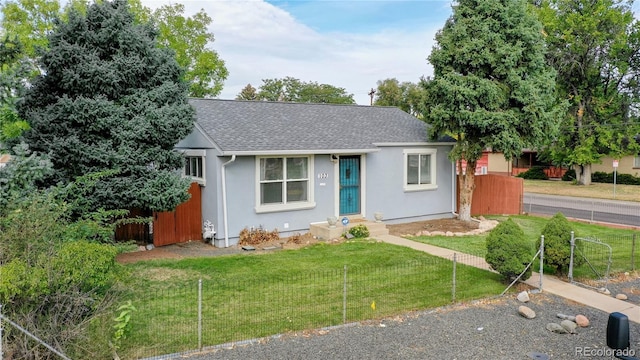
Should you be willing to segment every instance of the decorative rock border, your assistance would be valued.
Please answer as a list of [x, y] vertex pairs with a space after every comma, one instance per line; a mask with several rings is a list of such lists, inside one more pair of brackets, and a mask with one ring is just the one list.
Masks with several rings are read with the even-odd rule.
[[477, 235], [482, 234], [491, 230], [497, 226], [499, 222], [496, 220], [492, 220], [480, 219], [478, 228], [468, 232], [434, 231], [429, 231], [425, 230], [416, 233], [415, 236], [448, 236], [446, 237], [460, 236]]

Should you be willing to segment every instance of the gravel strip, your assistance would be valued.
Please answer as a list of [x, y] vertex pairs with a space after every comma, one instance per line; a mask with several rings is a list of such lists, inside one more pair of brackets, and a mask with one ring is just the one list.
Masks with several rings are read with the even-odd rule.
[[[244, 345], [216, 349], [209, 352], [180, 357], [192, 360], [217, 359], [432, 359], [573, 359], [579, 358], [602, 359], [613, 359], [613, 355], [602, 353], [609, 350], [606, 344], [607, 313], [548, 294], [530, 294], [531, 302], [524, 304], [536, 312], [535, 319], [527, 319], [519, 315], [517, 310], [521, 303], [511, 296], [456, 305], [379, 320], [366, 322], [335, 328], [288, 334]], [[546, 325], [552, 322], [559, 323], [558, 313], [570, 315], [583, 314], [590, 320], [590, 327], [578, 328], [577, 334], [556, 334], [547, 330]], [[631, 322], [631, 349], [640, 353], [640, 325]], [[618, 286], [629, 286], [620, 282]]]

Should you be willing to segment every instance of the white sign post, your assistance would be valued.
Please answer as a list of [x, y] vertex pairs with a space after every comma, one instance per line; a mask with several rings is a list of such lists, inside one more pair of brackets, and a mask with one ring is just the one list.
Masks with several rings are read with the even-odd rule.
[[617, 160], [613, 160], [613, 170], [614, 168], [613, 175], [613, 196], [614, 200], [616, 196], [616, 186], [617, 170], [619, 163], [619, 161]]

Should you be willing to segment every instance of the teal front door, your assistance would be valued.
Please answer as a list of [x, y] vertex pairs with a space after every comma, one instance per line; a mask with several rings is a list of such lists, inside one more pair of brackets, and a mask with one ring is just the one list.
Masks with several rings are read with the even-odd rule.
[[339, 201], [340, 205], [340, 215], [359, 214], [360, 212], [360, 156], [341, 156], [339, 159], [339, 178], [340, 196]]

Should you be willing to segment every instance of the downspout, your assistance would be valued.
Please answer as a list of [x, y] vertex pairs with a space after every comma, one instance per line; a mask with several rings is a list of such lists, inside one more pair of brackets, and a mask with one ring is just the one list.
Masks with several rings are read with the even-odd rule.
[[460, 215], [459, 214], [455, 212], [456, 208], [457, 185], [456, 166], [456, 161], [452, 161], [452, 203], [451, 212], [456, 218]]
[[223, 212], [224, 237], [225, 243], [225, 248], [229, 247], [228, 226], [228, 218], [226, 188], [226, 175], [225, 166], [235, 161], [236, 155], [234, 154], [229, 161], [222, 164], [221, 169], [222, 192]]

